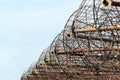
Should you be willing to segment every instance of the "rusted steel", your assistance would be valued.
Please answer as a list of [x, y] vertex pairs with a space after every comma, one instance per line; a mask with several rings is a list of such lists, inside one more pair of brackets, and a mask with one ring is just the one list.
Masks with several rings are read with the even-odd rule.
[[72, 53], [79, 53], [86, 52], [90, 52], [103, 51], [114, 51], [118, 50], [116, 51], [120, 50], [120, 47], [116, 47], [118, 46], [114, 47], [110, 47], [112, 48], [108, 47], [104, 48], [100, 48], [88, 49], [90, 50], [86, 49], [76, 50], [72, 50], [64, 51], [66, 50], [57, 51], [57, 54], [61, 54]]
[[[111, 4], [111, 0], [105, 0], [107, 2], [101, 2], [99, 0], [83, 0], [80, 6], [69, 18], [64, 28], [55, 38], [48, 48], [47, 48], [42, 52], [38, 61], [33, 65], [22, 75], [21, 80], [120, 80], [120, 29], [120, 11], [119, 2], [115, 1], [112, 1], [112, 6]], [[105, 1], [103, 0], [101, 0], [101, 1]], [[102, 3], [102, 7], [101, 4], [101, 3]]]
[[93, 27], [94, 28], [88, 28], [76, 29], [75, 30], [76, 33], [81, 32], [85, 32], [98, 31], [96, 30], [100, 31], [111, 30], [120, 30], [120, 26], [103, 26], [99, 28], [98, 29]]
[[118, 79], [120, 80], [120, 73], [119, 71], [119, 75]]

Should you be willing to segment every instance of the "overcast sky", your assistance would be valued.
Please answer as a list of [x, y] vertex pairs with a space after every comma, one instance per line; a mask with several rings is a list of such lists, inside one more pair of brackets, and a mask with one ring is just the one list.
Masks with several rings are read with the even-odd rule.
[[42, 51], [47, 47], [48, 47], [57, 34], [59, 34], [64, 27], [65, 24], [70, 15], [78, 8], [81, 0], [0, 0], [0, 80], [19, 80], [23, 72], [33, 63], [37, 61]]

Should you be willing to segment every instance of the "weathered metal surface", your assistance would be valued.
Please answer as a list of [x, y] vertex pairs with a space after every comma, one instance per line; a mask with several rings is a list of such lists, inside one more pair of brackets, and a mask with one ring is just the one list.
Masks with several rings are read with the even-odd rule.
[[119, 3], [119, 0], [116, 2], [116, 1], [113, 0], [112, 3], [110, 1], [112, 0], [106, 0], [112, 4], [107, 7], [103, 1], [102, 6], [101, 8], [101, 2], [98, 0], [83, 0], [79, 8], [71, 15], [66, 24], [65, 27], [61, 33], [57, 35], [55, 39], [53, 41], [48, 48], [43, 51], [39, 59], [36, 63], [36, 64], [32, 66], [29, 70], [22, 75], [21, 80], [120, 80], [120, 7], [115, 5], [115, 3]]

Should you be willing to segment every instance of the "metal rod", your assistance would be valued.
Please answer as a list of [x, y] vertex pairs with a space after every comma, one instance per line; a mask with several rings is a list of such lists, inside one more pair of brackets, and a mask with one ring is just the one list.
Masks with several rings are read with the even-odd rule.
[[57, 51], [57, 54], [61, 54], [70, 53], [75, 53], [86, 52], [90, 52], [103, 51], [109, 51], [116, 50], [114, 51], [120, 50], [120, 47], [115, 46], [111, 48], [107, 47], [109, 48], [105, 47], [107, 48], [98, 48], [87, 50], [88, 49], [75, 50], [66, 50], [68, 51], [63, 50]]
[[90, 32], [100, 30], [100, 31], [111, 30], [120, 30], [120, 26], [105, 26], [98, 28], [99, 29], [92, 27], [88, 28], [76, 29], [75, 30], [76, 33], [83, 32]]

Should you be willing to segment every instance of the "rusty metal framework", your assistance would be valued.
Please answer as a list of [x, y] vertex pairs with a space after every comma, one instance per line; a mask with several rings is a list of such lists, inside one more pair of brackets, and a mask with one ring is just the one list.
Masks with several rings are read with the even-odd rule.
[[[40, 56], [39, 60], [32, 66], [31, 66], [29, 70], [22, 75], [21, 80], [120, 80], [120, 4], [120, 0], [110, 2], [108, 2], [112, 0], [101, 0], [104, 2], [102, 3], [98, 0], [83, 0], [81, 4], [77, 10], [70, 16], [65, 26], [65, 27], [61, 33], [56, 36], [56, 37], [47, 49], [44, 50]], [[108, 5], [105, 5], [107, 1], [107, 4], [112, 3], [108, 9], [104, 8]], [[103, 9], [99, 6], [103, 4]]]

